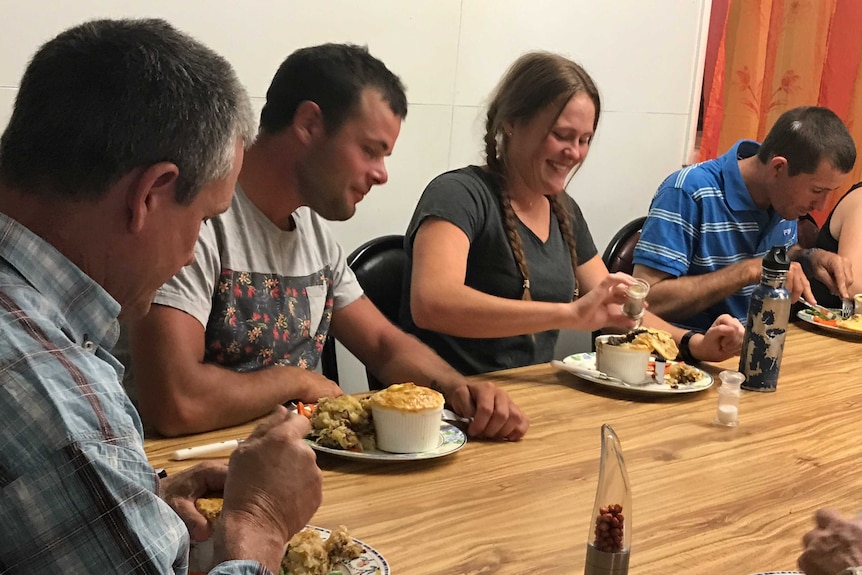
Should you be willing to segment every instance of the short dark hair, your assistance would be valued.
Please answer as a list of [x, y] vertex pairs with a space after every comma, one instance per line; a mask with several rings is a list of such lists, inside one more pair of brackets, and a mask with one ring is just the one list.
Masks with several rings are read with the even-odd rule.
[[846, 126], [836, 114], [827, 108], [814, 106], [805, 106], [788, 110], [779, 117], [760, 146], [757, 156], [761, 163], [766, 164], [775, 156], [787, 158], [789, 175], [794, 176], [800, 173], [810, 174], [815, 172], [823, 159], [828, 159], [836, 169], [842, 173], [849, 173], [855, 164], [856, 154], [855, 144]]
[[330, 43], [297, 50], [285, 59], [278, 69], [266, 94], [266, 102], [261, 113], [260, 128], [262, 133], [274, 134], [290, 125], [299, 106], [304, 100], [316, 103], [321, 109], [326, 129], [330, 132], [336, 131], [354, 110], [365, 87], [378, 89], [394, 114], [403, 119], [407, 113], [407, 101], [404, 87], [400, 79], [379, 60], [371, 55], [365, 47], [349, 44], [336, 44]]
[[176, 197], [179, 203], [188, 204], [204, 185], [227, 176], [232, 168], [237, 136], [248, 146], [254, 139], [254, 119], [247, 95], [229, 63], [207, 47], [160, 19], [134, 20], [94, 20], [66, 30], [42, 46], [33, 57], [22, 78], [11, 119], [0, 141], [0, 182], [20, 193], [54, 195], [74, 200], [96, 200], [102, 197], [113, 183], [132, 170], [164, 161], [175, 163], [179, 169]]

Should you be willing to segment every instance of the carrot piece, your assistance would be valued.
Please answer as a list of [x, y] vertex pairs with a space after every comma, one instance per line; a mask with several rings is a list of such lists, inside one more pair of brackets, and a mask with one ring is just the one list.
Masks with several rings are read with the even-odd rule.
[[814, 322], [828, 326], [837, 327], [838, 323], [838, 320], [830, 320], [822, 318], [817, 315], [812, 316]]

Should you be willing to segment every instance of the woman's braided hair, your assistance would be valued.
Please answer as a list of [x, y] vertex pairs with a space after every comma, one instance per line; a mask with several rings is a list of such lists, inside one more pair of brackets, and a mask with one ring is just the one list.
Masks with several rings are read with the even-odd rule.
[[[592, 79], [580, 65], [562, 56], [546, 52], [531, 52], [520, 57], [509, 69], [497, 87], [488, 108], [484, 140], [487, 167], [499, 190], [499, 198], [504, 226], [524, 287], [522, 299], [530, 300], [529, 270], [522, 241], [517, 229], [517, 221], [506, 183], [506, 148], [509, 136], [505, 133], [505, 124], [511, 122], [528, 122], [548, 106], [557, 106], [557, 117], [573, 96], [579, 93], [587, 93], [595, 107], [594, 131], [597, 126], [600, 114], [600, 96]], [[563, 190], [558, 194], [547, 196], [564, 239], [569, 249], [573, 274], [577, 267], [576, 243], [572, 231], [572, 220]], [[577, 297], [577, 279], [576, 284], [574, 297]]]

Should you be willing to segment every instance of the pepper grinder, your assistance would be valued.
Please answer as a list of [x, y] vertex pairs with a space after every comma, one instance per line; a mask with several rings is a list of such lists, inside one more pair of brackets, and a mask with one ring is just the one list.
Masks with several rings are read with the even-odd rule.
[[611, 426], [605, 423], [601, 429], [601, 452], [598, 484], [588, 539], [584, 575], [627, 575], [630, 555], [631, 521], [631, 490], [619, 439]]
[[736, 427], [738, 424], [738, 406], [741, 393], [740, 386], [745, 380], [745, 376], [740, 372], [729, 370], [720, 372], [719, 377], [721, 381], [721, 385], [718, 391], [718, 404], [714, 421], [716, 425], [731, 427]]

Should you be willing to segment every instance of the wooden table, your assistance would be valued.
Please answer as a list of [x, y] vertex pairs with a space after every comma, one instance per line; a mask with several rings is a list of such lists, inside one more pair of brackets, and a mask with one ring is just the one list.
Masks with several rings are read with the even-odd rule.
[[[696, 574], [735, 575], [795, 568], [803, 534], [812, 527], [812, 515], [818, 507], [829, 506], [851, 515], [862, 508], [862, 436], [859, 423], [862, 403], [862, 340], [842, 339], [802, 326], [790, 325], [776, 393], [742, 392], [738, 429], [713, 426], [717, 385], [703, 392], [655, 399], [616, 394], [544, 364], [485, 376], [503, 386], [532, 419], [528, 435], [517, 444], [471, 441], [459, 452], [440, 459], [420, 462], [377, 464], [321, 455], [317, 458], [324, 473], [324, 501], [311, 523], [325, 527], [346, 524], [353, 535], [377, 549], [389, 562], [393, 575], [489, 574], [502, 575], [582, 573], [597, 482], [601, 424], [610, 422], [620, 437], [633, 490], [631, 574], [643, 575]], [[175, 471], [193, 463], [167, 461], [172, 450], [247, 435], [251, 425], [184, 438], [148, 440], [145, 448], [153, 466]], [[707, 368], [716, 375], [721, 368], [736, 368], [735, 360]]]

